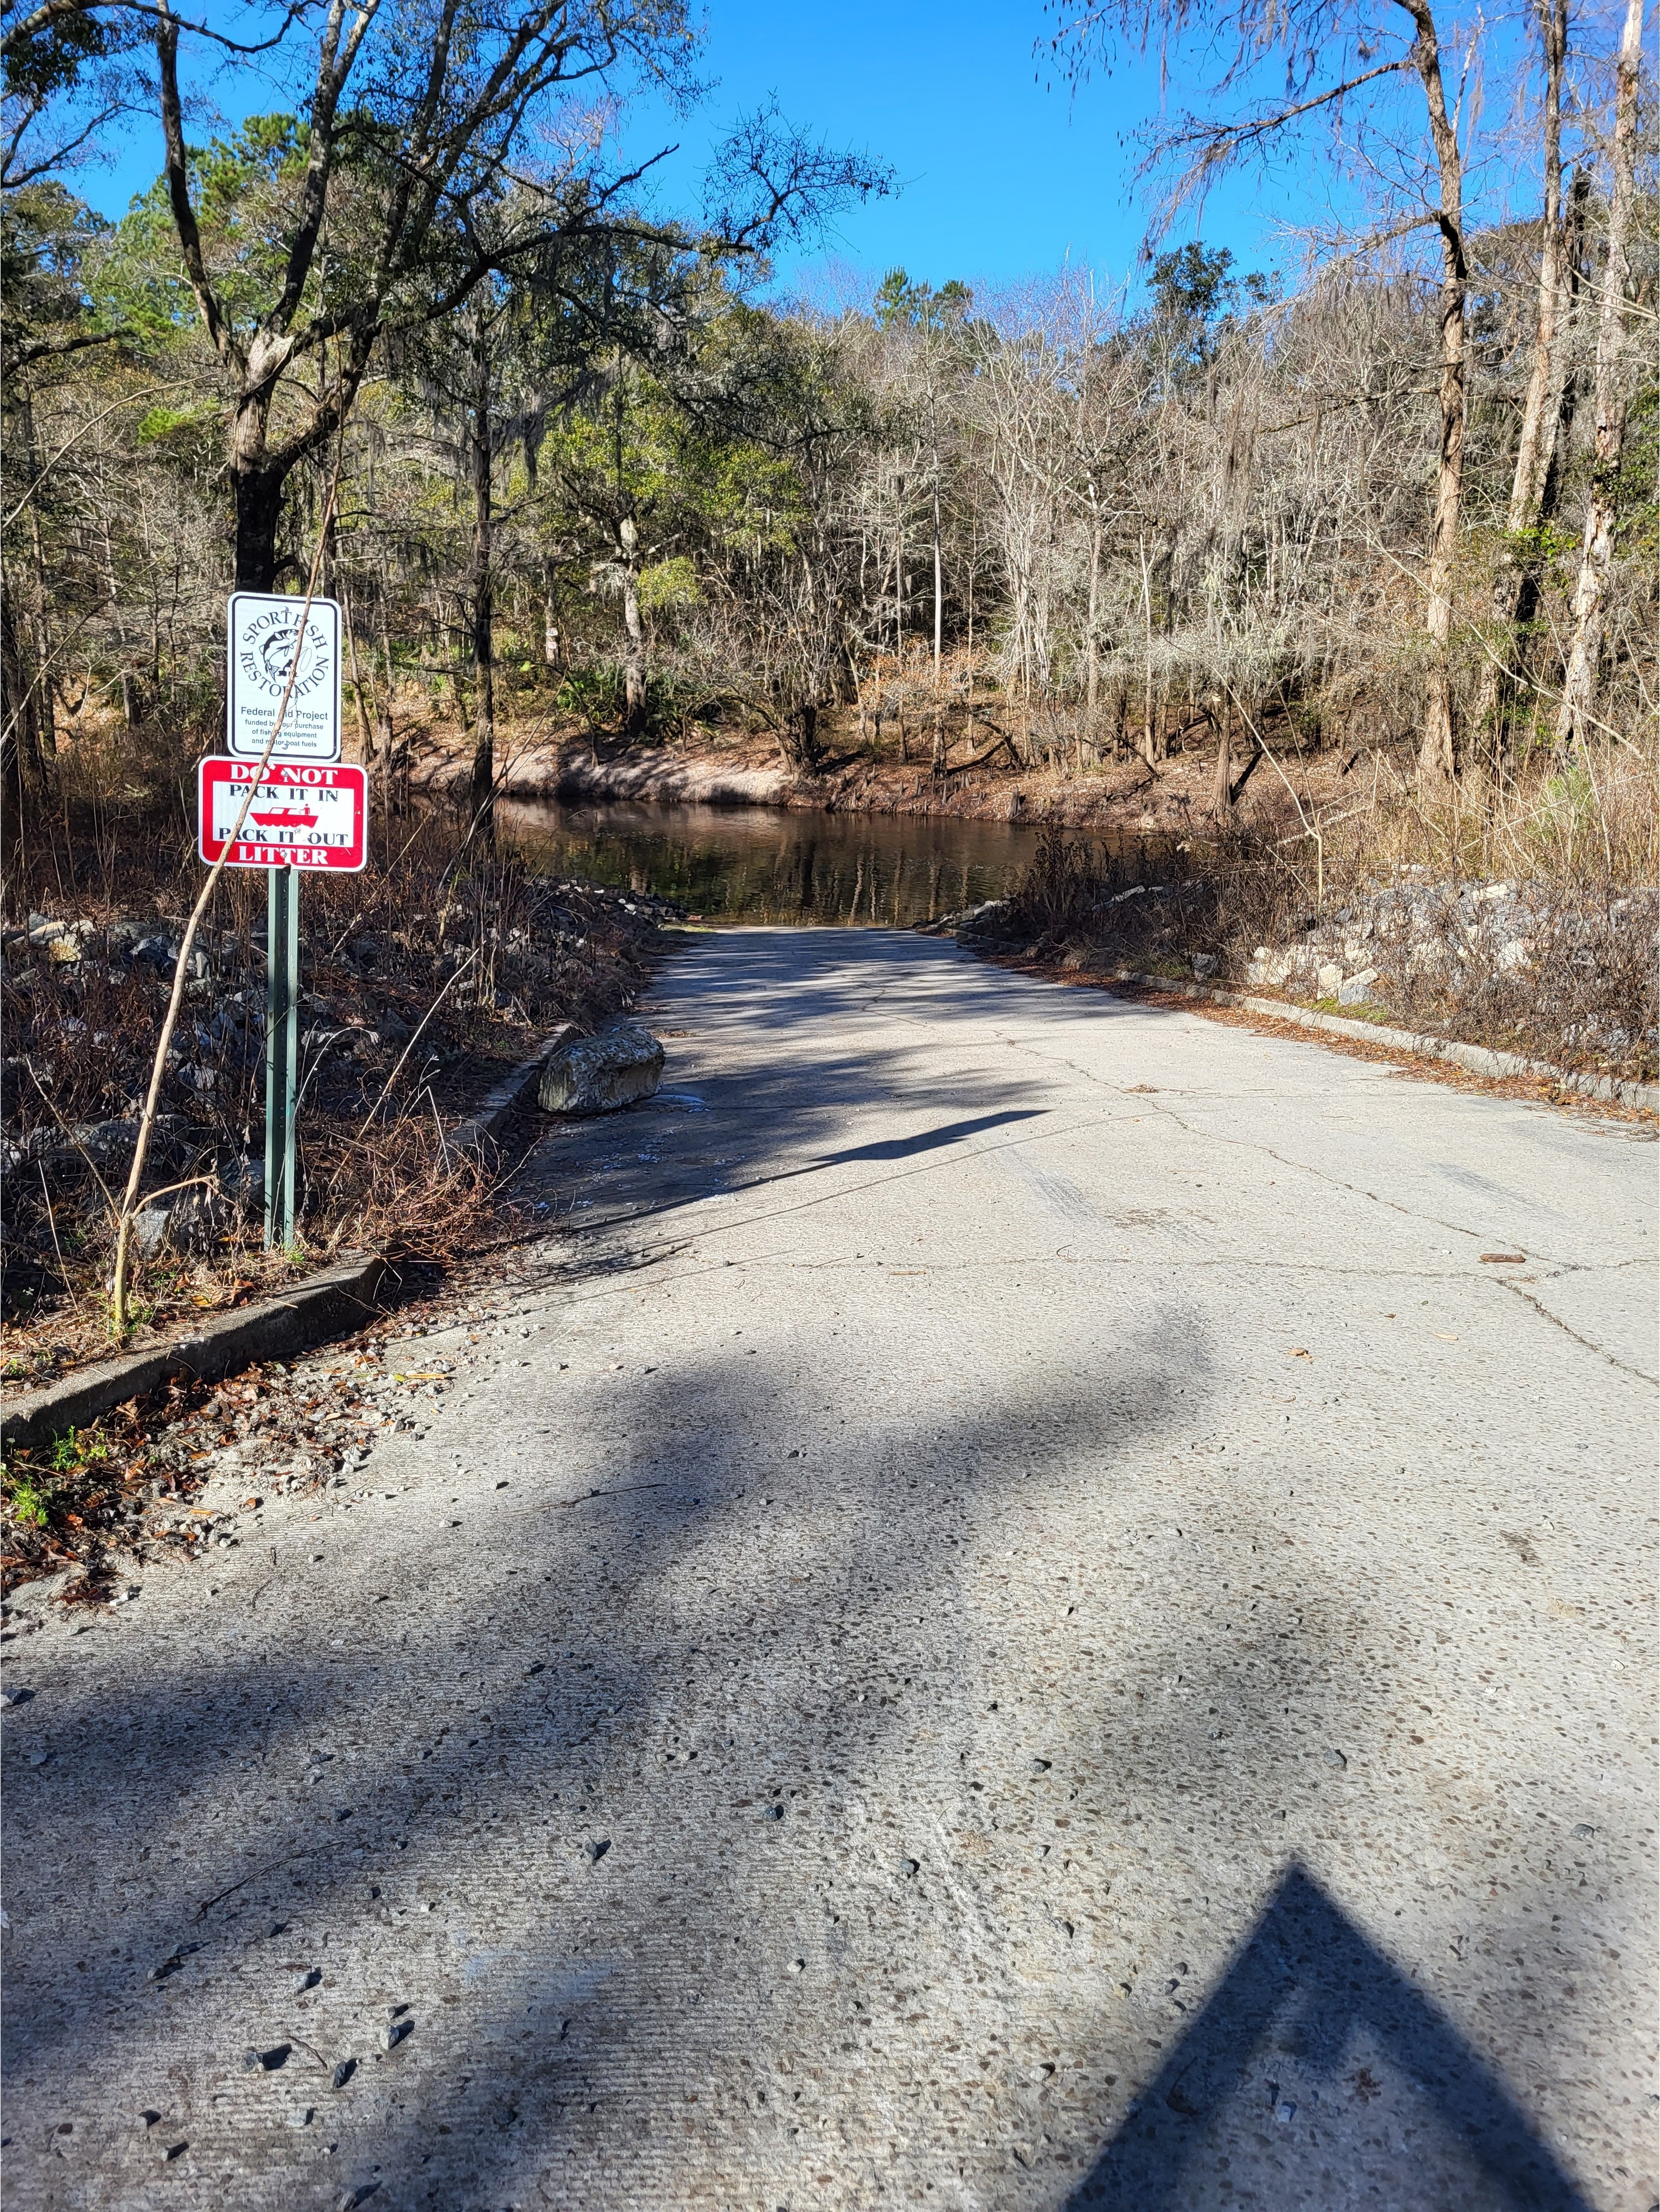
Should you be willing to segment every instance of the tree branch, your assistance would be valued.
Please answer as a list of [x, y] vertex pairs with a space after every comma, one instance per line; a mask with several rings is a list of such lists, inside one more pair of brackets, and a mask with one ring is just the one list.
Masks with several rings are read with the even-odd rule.
[[103, 10], [139, 16], [158, 23], [172, 22], [179, 29], [206, 38], [231, 52], [247, 56], [268, 52], [278, 45], [303, 10], [306, 0], [291, 0], [280, 28], [271, 38], [255, 43], [240, 42], [205, 24], [172, 17], [165, 4], [149, 5], [147, 0], [42, 0], [42, 4], [0, 36], [0, 58], [17, 51], [52, 23], [74, 15], [94, 15]]
[[266, 326], [285, 331], [302, 297], [319, 235], [336, 147], [335, 125], [339, 99], [363, 40], [380, 5], [380, 0], [358, 0], [355, 21], [343, 54], [338, 52], [345, 0], [331, 0], [319, 52], [316, 82], [311, 110], [308, 158], [287, 262], [282, 294], [265, 321]]
[[1284, 128], [1385, 75], [1402, 72], [1415, 66], [1410, 53], [1365, 71], [1310, 98], [1240, 122], [1207, 124], [1189, 115], [1179, 128], [1161, 138], [1142, 167], [1142, 174], [1174, 154], [1186, 159], [1188, 166], [1173, 193], [1150, 228], [1150, 237], [1166, 232], [1182, 206], [1212, 173], [1239, 157], [1244, 151]]
[[45, 110], [46, 103], [42, 100], [20, 122], [9, 143], [3, 162], [0, 164], [0, 187], [9, 191], [18, 190], [64, 165], [73, 154], [106, 127], [130, 103], [118, 99], [99, 112], [76, 136], [19, 172], [11, 166], [24, 134]]
[[177, 66], [179, 25], [166, 9], [165, 3], [158, 13], [156, 43], [165, 149], [165, 171], [170, 203], [187, 276], [210, 341], [221, 362], [242, 369], [245, 359], [208, 276], [196, 215], [190, 197], [187, 156], [184, 137]]
[[120, 342], [137, 335], [130, 327], [123, 326], [111, 331], [81, 334], [71, 337], [35, 342], [21, 345], [7, 355], [8, 372], [13, 374], [40, 359], [60, 357], [92, 346]]

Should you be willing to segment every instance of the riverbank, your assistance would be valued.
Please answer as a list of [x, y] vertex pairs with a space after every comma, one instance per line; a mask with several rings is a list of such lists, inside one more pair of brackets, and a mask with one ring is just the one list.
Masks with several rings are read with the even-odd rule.
[[[1215, 759], [1193, 750], [1150, 769], [1140, 759], [1071, 769], [1022, 768], [1007, 758], [937, 775], [888, 751], [837, 752], [833, 726], [820, 774], [791, 775], [758, 739], [735, 737], [699, 750], [627, 748], [597, 738], [503, 738], [501, 779], [529, 814], [540, 800], [594, 810], [635, 805], [642, 819], [611, 828], [615, 851], [645, 863], [638, 879], [657, 884], [658, 844], [685, 867], [697, 842], [644, 818], [651, 809], [702, 811], [704, 844], [729, 843], [716, 827], [719, 806], [777, 809], [774, 880], [802, 911], [753, 912], [747, 919], [936, 923], [951, 909], [1000, 897], [1001, 886], [936, 902], [930, 875], [925, 908], [877, 903], [871, 854], [861, 854], [851, 903], [837, 915], [823, 912], [824, 843], [836, 817], [930, 824], [997, 823], [1025, 848], [1010, 875], [1012, 951], [1044, 967], [1135, 971], [1283, 994], [1293, 1006], [1345, 1012], [1620, 1085], [1652, 1085], [1657, 1066], [1653, 778], [1636, 758], [1596, 780], [1542, 759], [1504, 786], [1487, 785], [1475, 769], [1460, 786], [1424, 790], [1407, 759], [1312, 753], [1287, 760], [1262, 750], [1233, 777], [1231, 809], [1219, 813]], [[440, 783], [459, 772], [453, 738], [431, 740], [425, 772]], [[785, 831], [806, 815], [814, 830]]]
[[[1126, 837], [1208, 834], [1215, 820], [1216, 770], [1213, 745], [1177, 750], [1154, 766], [1135, 757], [1075, 766], [1022, 765], [1004, 748], [993, 760], [976, 757], [959, 740], [938, 773], [927, 760], [903, 757], [895, 738], [860, 741], [851, 713], [820, 715], [822, 756], [817, 772], [809, 775], [785, 765], [772, 738], [736, 732], [690, 746], [676, 741], [637, 747], [595, 732], [550, 729], [545, 720], [502, 726], [496, 741], [497, 789], [506, 797], [591, 804], [621, 800], [655, 805], [752, 805], [1000, 821], [1034, 827], [1048, 823]], [[1360, 797], [1380, 777], [1409, 775], [1411, 757], [1383, 750], [1293, 757], [1285, 776], [1260, 753], [1234, 764], [1232, 819], [1276, 835], [1300, 830], [1299, 804], [1311, 814]], [[454, 795], [471, 769], [471, 739], [455, 726], [428, 722], [405, 738], [413, 787]]]

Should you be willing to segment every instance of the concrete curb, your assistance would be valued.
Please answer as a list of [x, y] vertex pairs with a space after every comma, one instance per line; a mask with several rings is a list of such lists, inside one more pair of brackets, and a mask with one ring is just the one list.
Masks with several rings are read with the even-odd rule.
[[215, 1317], [174, 1344], [113, 1358], [20, 1396], [0, 1409], [0, 1436], [8, 1445], [42, 1443], [72, 1428], [84, 1427], [117, 1404], [146, 1394], [177, 1375], [210, 1381], [253, 1361], [286, 1357], [362, 1325], [374, 1310], [374, 1296], [387, 1265], [382, 1257], [356, 1255], [277, 1297]]
[[1566, 1090], [1602, 1101], [1650, 1111], [1660, 1111], [1660, 1086], [1569, 1072], [1548, 1063], [1437, 1036], [1412, 1033], [1371, 1023], [1349, 1020], [1287, 1002], [1237, 993], [1219, 988], [1125, 969], [1105, 971], [1107, 980], [1231, 1006], [1259, 1015], [1381, 1046], [1389, 1050], [1451, 1062], [1479, 1073], [1498, 1077], [1525, 1076], [1547, 1079]]
[[[256, 1360], [283, 1358], [362, 1325], [370, 1314], [387, 1262], [377, 1255], [366, 1261], [360, 1256], [327, 1270], [277, 1297], [217, 1316], [175, 1344], [130, 1353], [83, 1369], [0, 1406], [0, 1443], [31, 1446], [90, 1424], [116, 1405], [145, 1395], [177, 1375], [210, 1381]], [[538, 1074], [549, 1054], [575, 1025], [563, 1023], [483, 1097], [477, 1111], [447, 1139], [457, 1150], [477, 1153], [500, 1127], [527, 1085]]]
[[575, 1029], [575, 1023], [563, 1023], [540, 1042], [532, 1056], [520, 1062], [484, 1096], [474, 1115], [459, 1127], [446, 1141], [458, 1150], [476, 1153], [495, 1135], [526, 1087], [538, 1077], [551, 1051]]

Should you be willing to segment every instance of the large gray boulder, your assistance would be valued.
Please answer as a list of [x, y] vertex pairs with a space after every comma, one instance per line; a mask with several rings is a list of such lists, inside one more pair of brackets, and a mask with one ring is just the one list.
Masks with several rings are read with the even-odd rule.
[[538, 1103], [544, 1111], [570, 1116], [588, 1116], [612, 1111], [651, 1096], [658, 1087], [666, 1058], [661, 1043], [641, 1024], [618, 1018], [593, 1036], [570, 1040], [556, 1048], [544, 1066], [538, 1091]]

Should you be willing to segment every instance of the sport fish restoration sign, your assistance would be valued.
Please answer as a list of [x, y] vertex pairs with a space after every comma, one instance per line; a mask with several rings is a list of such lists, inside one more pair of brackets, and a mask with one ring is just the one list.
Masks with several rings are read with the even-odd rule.
[[341, 606], [331, 599], [313, 598], [307, 610], [302, 599], [238, 592], [228, 602], [227, 750], [233, 757], [257, 761], [265, 757], [279, 709], [283, 718], [271, 757], [275, 760], [339, 761], [341, 755]]
[[[198, 763], [199, 853], [204, 863], [243, 867], [288, 867], [295, 870], [360, 872], [367, 858], [368, 774], [361, 766], [272, 763], [261, 774], [255, 764], [211, 756]], [[240, 834], [232, 837], [241, 815]]]

